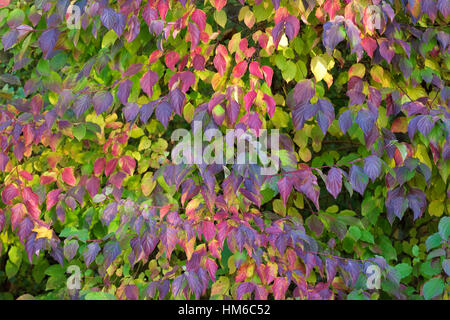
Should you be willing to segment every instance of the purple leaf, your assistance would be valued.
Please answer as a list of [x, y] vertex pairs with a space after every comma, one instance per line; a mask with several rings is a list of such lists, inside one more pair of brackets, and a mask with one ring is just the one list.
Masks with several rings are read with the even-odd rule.
[[155, 101], [151, 101], [151, 102], [141, 106], [140, 111], [140, 119], [145, 125], [151, 116], [154, 110], [155, 103], [156, 103]]
[[392, 190], [388, 190], [385, 204], [386, 206], [388, 217], [389, 222], [392, 224], [395, 215], [400, 219], [402, 219], [404, 213], [408, 207], [408, 200], [405, 195], [404, 187], [399, 187]]
[[188, 30], [191, 40], [191, 51], [194, 51], [195, 47], [196, 48], [200, 41], [200, 31], [197, 26], [193, 23], [189, 22], [188, 25]]
[[78, 118], [89, 108], [91, 103], [91, 99], [90, 95], [86, 94], [82, 94], [75, 100], [73, 104], [74, 110], [73, 110], [77, 118]]
[[292, 41], [297, 35], [300, 29], [300, 23], [298, 19], [294, 16], [291, 15], [287, 17], [285, 21], [285, 33], [288, 38]]
[[408, 203], [409, 207], [410, 207], [414, 214], [414, 220], [420, 218], [425, 210], [427, 204], [426, 197], [425, 193], [421, 190], [416, 188], [410, 188], [407, 195]]
[[125, 296], [126, 296], [128, 300], [138, 300], [139, 298], [139, 290], [137, 286], [135, 285], [127, 285], [124, 290]]
[[339, 126], [343, 133], [345, 134], [350, 127], [352, 126], [353, 120], [351, 114], [351, 110], [347, 110], [343, 112], [339, 118]]
[[329, 171], [325, 182], [327, 190], [332, 194], [335, 199], [336, 199], [338, 195], [341, 191], [342, 185], [342, 171], [341, 169], [336, 167], [332, 167]]
[[313, 82], [309, 79], [305, 80], [303, 80], [297, 83], [293, 91], [293, 94], [294, 102], [293, 106], [300, 104], [304, 104], [309, 103], [311, 99], [315, 94], [315, 88]]
[[89, 266], [95, 259], [100, 250], [100, 248], [97, 242], [93, 242], [87, 246], [87, 250], [83, 253], [84, 260], [87, 268]]
[[79, 246], [78, 241], [75, 240], [71, 240], [70, 242], [64, 245], [64, 255], [68, 261], [71, 261], [76, 254], [78, 250]]
[[324, 99], [319, 99], [317, 103], [318, 107], [318, 110], [316, 118], [319, 125], [324, 135], [325, 135], [328, 129], [335, 117], [334, 109], [332, 105], [328, 100]]
[[327, 256], [325, 266], [326, 264], [327, 278], [327, 283], [331, 283], [333, 280], [336, 274], [337, 265], [337, 261], [333, 258], [328, 257]]
[[153, 95], [153, 87], [157, 82], [159, 78], [157, 73], [151, 70], [148, 70], [142, 77], [140, 80], [140, 84], [142, 89], [148, 96], [150, 99]]
[[123, 110], [124, 115], [126, 122], [133, 122], [136, 118], [139, 112], [139, 106], [135, 103], [127, 103], [125, 108]]
[[117, 95], [122, 104], [125, 105], [127, 104], [131, 89], [133, 84], [131, 80], [126, 79], [126, 80], [121, 82], [118, 87]]
[[240, 107], [238, 103], [234, 100], [231, 100], [227, 105], [226, 110], [226, 114], [229, 124], [231, 125], [235, 124], [239, 114]]
[[432, 129], [433, 129], [434, 123], [432, 120], [431, 116], [427, 115], [420, 115], [416, 117], [418, 118], [417, 122], [417, 128], [421, 134], [422, 133], [426, 138]]
[[290, 194], [292, 190], [293, 184], [291, 178], [288, 176], [283, 176], [277, 183], [277, 184], [280, 194], [282, 197], [285, 208], [286, 206], [286, 204]]
[[368, 135], [372, 129], [374, 125], [377, 118], [374, 114], [367, 109], [361, 109], [358, 113], [356, 118], [355, 120], [358, 124], [366, 136], [367, 135]]
[[109, 30], [111, 30], [113, 26], [116, 22], [116, 13], [113, 9], [109, 8], [105, 8], [102, 13], [100, 17], [100, 19], [104, 26]]
[[178, 88], [174, 88], [176, 89], [171, 90], [169, 94], [169, 100], [172, 108], [177, 114], [181, 116], [182, 115], [185, 99], [185, 94]]
[[92, 101], [94, 109], [98, 115], [104, 112], [111, 106], [113, 101], [113, 97], [111, 93], [107, 91], [100, 91], [102, 92], [97, 92], [93, 97]]
[[104, 225], [108, 226], [112, 220], [116, 217], [118, 210], [118, 206], [116, 202], [111, 202], [113, 203], [109, 203], [105, 209], [104, 209], [101, 220]]
[[350, 168], [349, 179], [351, 184], [354, 190], [363, 195], [369, 180], [367, 176], [360, 167], [356, 165], [352, 165], [351, 170]]
[[18, 30], [14, 29], [11, 29], [3, 35], [2, 40], [2, 44], [4, 48], [5, 51], [11, 48], [16, 42], [18, 38], [19, 34]]
[[119, 242], [115, 241], [114, 242], [110, 242], [106, 244], [103, 250], [104, 258], [104, 266], [106, 270], [110, 265], [117, 257], [121, 252], [121, 248], [120, 247]]
[[3, 203], [7, 204], [5, 205], [11, 204], [11, 200], [18, 196], [19, 195], [19, 191], [17, 187], [15, 185], [11, 184], [8, 184], [3, 190], [1, 194], [1, 196]]
[[171, 106], [167, 101], [163, 101], [156, 106], [156, 109], [155, 114], [157, 119], [163, 124], [166, 129], [173, 111]]
[[238, 287], [236, 293], [237, 291], [237, 299], [240, 300], [241, 300], [244, 294], [253, 292], [255, 288], [255, 284], [251, 282], [242, 282]]
[[39, 38], [39, 45], [43, 53], [45, 58], [48, 59], [51, 52], [56, 44], [60, 31], [52, 28], [47, 30], [43, 32]]
[[380, 158], [374, 155], [372, 155], [365, 158], [364, 163], [364, 171], [367, 176], [374, 182], [377, 177], [381, 174], [381, 162]]
[[330, 21], [325, 23], [323, 27], [323, 45], [326, 47], [328, 52], [332, 52], [337, 45], [338, 44], [345, 39], [345, 31], [341, 25], [342, 24], [339, 20], [337, 16], [334, 21]]

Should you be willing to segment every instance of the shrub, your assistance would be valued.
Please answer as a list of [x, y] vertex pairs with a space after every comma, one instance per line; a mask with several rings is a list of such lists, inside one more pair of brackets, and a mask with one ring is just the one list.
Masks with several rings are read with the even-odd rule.
[[[50, 0], [20, 1], [0, 0], [1, 59], [0, 166], [2, 181], [0, 211], [0, 285], [2, 298], [174, 299], [448, 299], [449, 251], [449, 97], [449, 6], [447, 0], [397, 1], [282, 0], [138, 1]], [[171, 137], [177, 128], [193, 133], [196, 122], [225, 134], [228, 129], [280, 130], [280, 149], [273, 157], [282, 165], [275, 174], [263, 175], [261, 158], [255, 164], [175, 163], [170, 156], [176, 145]], [[80, 288], [71, 284], [81, 274]], [[208, 146], [206, 142], [199, 149], [202, 155]], [[380, 271], [381, 287], [376, 284]]]

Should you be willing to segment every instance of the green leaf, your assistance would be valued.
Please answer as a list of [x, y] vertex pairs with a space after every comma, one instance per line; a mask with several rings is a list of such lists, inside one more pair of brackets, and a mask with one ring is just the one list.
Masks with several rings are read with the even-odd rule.
[[438, 247], [441, 243], [442, 239], [439, 233], [435, 233], [428, 237], [425, 244], [426, 244], [427, 251], [429, 251], [434, 248]]
[[440, 220], [438, 228], [440, 236], [445, 240], [447, 241], [450, 235], [450, 217], [446, 216], [447, 217], [444, 217]]
[[444, 287], [444, 283], [442, 279], [440, 278], [433, 278], [426, 282], [423, 287], [423, 293], [425, 300], [429, 300], [443, 293]]
[[74, 126], [72, 131], [75, 138], [80, 141], [85, 137], [86, 133], [86, 124], [82, 123], [84, 124], [81, 124]]
[[348, 231], [349, 233], [355, 241], [357, 241], [361, 238], [361, 234], [362, 234], [360, 229], [356, 226], [353, 225], [349, 227]]
[[105, 292], [90, 292], [85, 295], [85, 300], [117, 300], [117, 299], [113, 294]]
[[408, 264], [406, 263], [403, 263], [396, 265], [395, 268], [398, 272], [400, 274], [401, 278], [402, 279], [410, 275], [412, 271], [412, 267]]

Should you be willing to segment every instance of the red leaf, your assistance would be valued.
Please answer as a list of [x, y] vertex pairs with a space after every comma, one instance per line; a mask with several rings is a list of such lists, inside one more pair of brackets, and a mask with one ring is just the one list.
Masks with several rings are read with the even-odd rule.
[[234, 77], [237, 78], [238, 78], [242, 77], [245, 73], [247, 69], [247, 62], [244, 60], [240, 62], [234, 67], [232, 72]]
[[371, 58], [373, 58], [373, 54], [376, 48], [377, 48], [377, 41], [369, 37], [366, 37], [362, 39], [361, 44], [363, 48]]
[[277, 277], [274, 281], [273, 288], [272, 286], [274, 297], [277, 300], [284, 300], [285, 298], [285, 294], [288, 287], [288, 282], [286, 278], [282, 277]]
[[135, 168], [136, 164], [135, 160], [130, 156], [128, 155], [126, 155], [120, 158], [120, 163], [121, 167], [127, 174], [131, 175], [133, 172]]
[[76, 184], [76, 180], [74, 176], [73, 169], [73, 167], [67, 167], [63, 169], [61, 176], [63, 181], [67, 184], [71, 186], [75, 186]]
[[47, 211], [51, 209], [58, 201], [58, 197], [61, 192], [60, 188], [55, 190], [53, 190], [48, 193], [47, 192], [46, 201], [46, 207]]
[[3, 190], [1, 195], [2, 199], [3, 202], [8, 205], [9, 204], [11, 204], [11, 200], [19, 195], [19, 191], [15, 185], [11, 184], [8, 184]]
[[106, 161], [105, 158], [102, 157], [95, 160], [93, 167], [93, 173], [96, 175], [98, 175], [102, 173], [104, 169]]
[[112, 158], [114, 159], [109, 160], [106, 165], [105, 170], [105, 175], [108, 176], [115, 170], [118, 160], [117, 158]]
[[167, 53], [165, 57], [165, 63], [168, 68], [175, 72], [175, 67], [176, 63], [180, 60], [180, 56], [179, 56], [178, 52], [174, 51], [170, 51], [172, 52]]
[[227, 0], [214, 0], [214, 5], [217, 10], [218, 11], [219, 11], [227, 4]]

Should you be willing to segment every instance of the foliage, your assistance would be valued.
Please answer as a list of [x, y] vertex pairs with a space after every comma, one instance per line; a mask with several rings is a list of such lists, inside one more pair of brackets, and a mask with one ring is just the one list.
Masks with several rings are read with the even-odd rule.
[[[1, 189], [0, 222], [0, 294], [2, 298], [161, 299], [392, 299], [448, 299], [450, 207], [448, 179], [450, 167], [449, 60], [449, 0], [301, 0], [211, 0], [207, 1], [169, 0], [80, 0], [74, 3], [68, 0], [0, 1], [1, 71], [0, 151]], [[260, 176], [261, 165], [175, 165], [168, 158], [175, 144], [169, 138], [176, 128], [190, 129], [194, 120], [202, 121], [204, 128], [278, 129], [282, 132], [279, 174]], [[381, 290], [366, 288], [366, 268], [375, 263], [382, 271]], [[81, 289], [75, 293], [67, 289], [68, 265], [77, 265], [82, 269]], [[81, 10], [80, 26], [74, 28], [71, 9], [75, 3]]]

